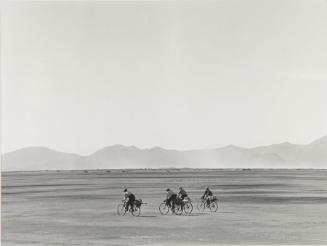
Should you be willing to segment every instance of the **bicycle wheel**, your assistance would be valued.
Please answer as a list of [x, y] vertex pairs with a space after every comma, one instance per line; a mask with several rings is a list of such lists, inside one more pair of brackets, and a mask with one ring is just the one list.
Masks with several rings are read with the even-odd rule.
[[193, 207], [192, 203], [188, 202], [186, 203], [185, 203], [183, 208], [184, 212], [186, 215], [190, 215], [192, 213]]
[[117, 207], [117, 214], [121, 216], [124, 216], [126, 214], [126, 210], [125, 209], [124, 204], [119, 204]]
[[135, 216], [140, 216], [141, 211], [141, 207], [136, 207], [136, 205], [132, 211], [132, 215]]
[[210, 203], [210, 211], [212, 212], [216, 212], [218, 209], [218, 202], [216, 201], [214, 201]]
[[205, 201], [200, 201], [197, 205], [198, 210], [201, 212], [203, 212], [205, 210], [206, 206]]
[[167, 206], [165, 202], [162, 202], [159, 206], [159, 210], [162, 215], [167, 215], [169, 211], [169, 207]]

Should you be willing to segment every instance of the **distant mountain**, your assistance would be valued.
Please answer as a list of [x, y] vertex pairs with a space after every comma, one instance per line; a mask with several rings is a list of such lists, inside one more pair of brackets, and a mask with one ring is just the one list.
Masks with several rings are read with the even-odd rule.
[[84, 158], [78, 155], [60, 152], [55, 151], [48, 148], [42, 147], [28, 147], [4, 154], [1, 159], [2, 170], [15, 170], [19, 171], [30, 170], [51, 170], [78, 169], [82, 166], [84, 162]]
[[55, 151], [44, 147], [35, 147], [25, 148], [2, 155], [2, 170], [62, 170], [85, 169], [135, 168], [181, 168], [185, 167], [192, 168], [327, 168], [327, 136], [326, 136], [306, 145], [302, 145], [292, 144], [287, 142], [268, 146], [264, 146], [253, 148], [244, 148], [231, 145], [222, 148], [184, 151], [170, 150], [157, 147], [149, 149], [140, 149], [134, 146], [115, 145], [106, 147], [88, 156], [83, 156]]

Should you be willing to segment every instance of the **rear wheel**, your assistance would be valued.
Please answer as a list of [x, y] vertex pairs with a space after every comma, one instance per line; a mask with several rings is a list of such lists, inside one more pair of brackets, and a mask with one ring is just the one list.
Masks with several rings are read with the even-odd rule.
[[201, 212], [203, 212], [204, 211], [206, 206], [205, 201], [200, 201], [197, 205], [198, 210]]
[[125, 209], [124, 204], [119, 204], [117, 207], [117, 214], [121, 216], [124, 216], [126, 214], [126, 210]]
[[169, 207], [167, 206], [165, 202], [162, 202], [159, 206], [159, 210], [162, 215], [167, 215], [169, 211]]
[[212, 212], [216, 212], [218, 209], [218, 202], [216, 201], [212, 201], [210, 204], [210, 211]]
[[141, 207], [138, 207], [134, 206], [134, 209], [132, 211], [133, 216], [140, 216], [141, 211]]
[[190, 215], [193, 209], [193, 207], [192, 203], [188, 202], [187, 201], [184, 205], [184, 211], [186, 215]]

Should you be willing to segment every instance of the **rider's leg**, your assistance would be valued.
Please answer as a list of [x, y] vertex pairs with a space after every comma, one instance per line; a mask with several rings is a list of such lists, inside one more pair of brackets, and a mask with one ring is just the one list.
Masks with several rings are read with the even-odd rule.
[[176, 198], [174, 199], [172, 199], [172, 209], [174, 212], [176, 203]]
[[170, 198], [166, 200], [166, 206], [171, 207], [171, 198]]
[[125, 208], [126, 213], [129, 209], [130, 201], [127, 201], [125, 207]]
[[133, 212], [134, 209], [134, 206], [135, 198], [131, 198], [133, 199], [130, 199], [130, 206]]
[[172, 210], [174, 211], [177, 197], [177, 195], [172, 195], [172, 199], [171, 197], [172, 203]]

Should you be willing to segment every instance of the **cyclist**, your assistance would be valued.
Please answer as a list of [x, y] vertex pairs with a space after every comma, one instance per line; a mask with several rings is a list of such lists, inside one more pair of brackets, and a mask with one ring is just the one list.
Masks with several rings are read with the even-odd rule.
[[210, 200], [212, 199], [213, 195], [212, 191], [210, 190], [208, 186], [205, 188], [205, 191], [201, 198], [202, 199], [206, 201], [208, 207], [210, 204]]
[[184, 190], [182, 186], [179, 186], [178, 199], [180, 199], [180, 201], [183, 209], [184, 205], [184, 198], [187, 198], [188, 196], [187, 192]]
[[129, 206], [133, 209], [133, 207], [135, 199], [135, 195], [129, 191], [128, 191], [126, 187], [124, 190], [125, 204], [126, 202], [125, 209], [125, 210], [127, 213]]
[[186, 191], [184, 190], [182, 186], [179, 186], [179, 188], [178, 197], [183, 200], [184, 200], [184, 198], [188, 197], [188, 195]]
[[166, 205], [171, 207], [172, 211], [174, 212], [176, 200], [177, 198], [177, 194], [168, 188], [166, 190], [167, 194], [166, 201]]

